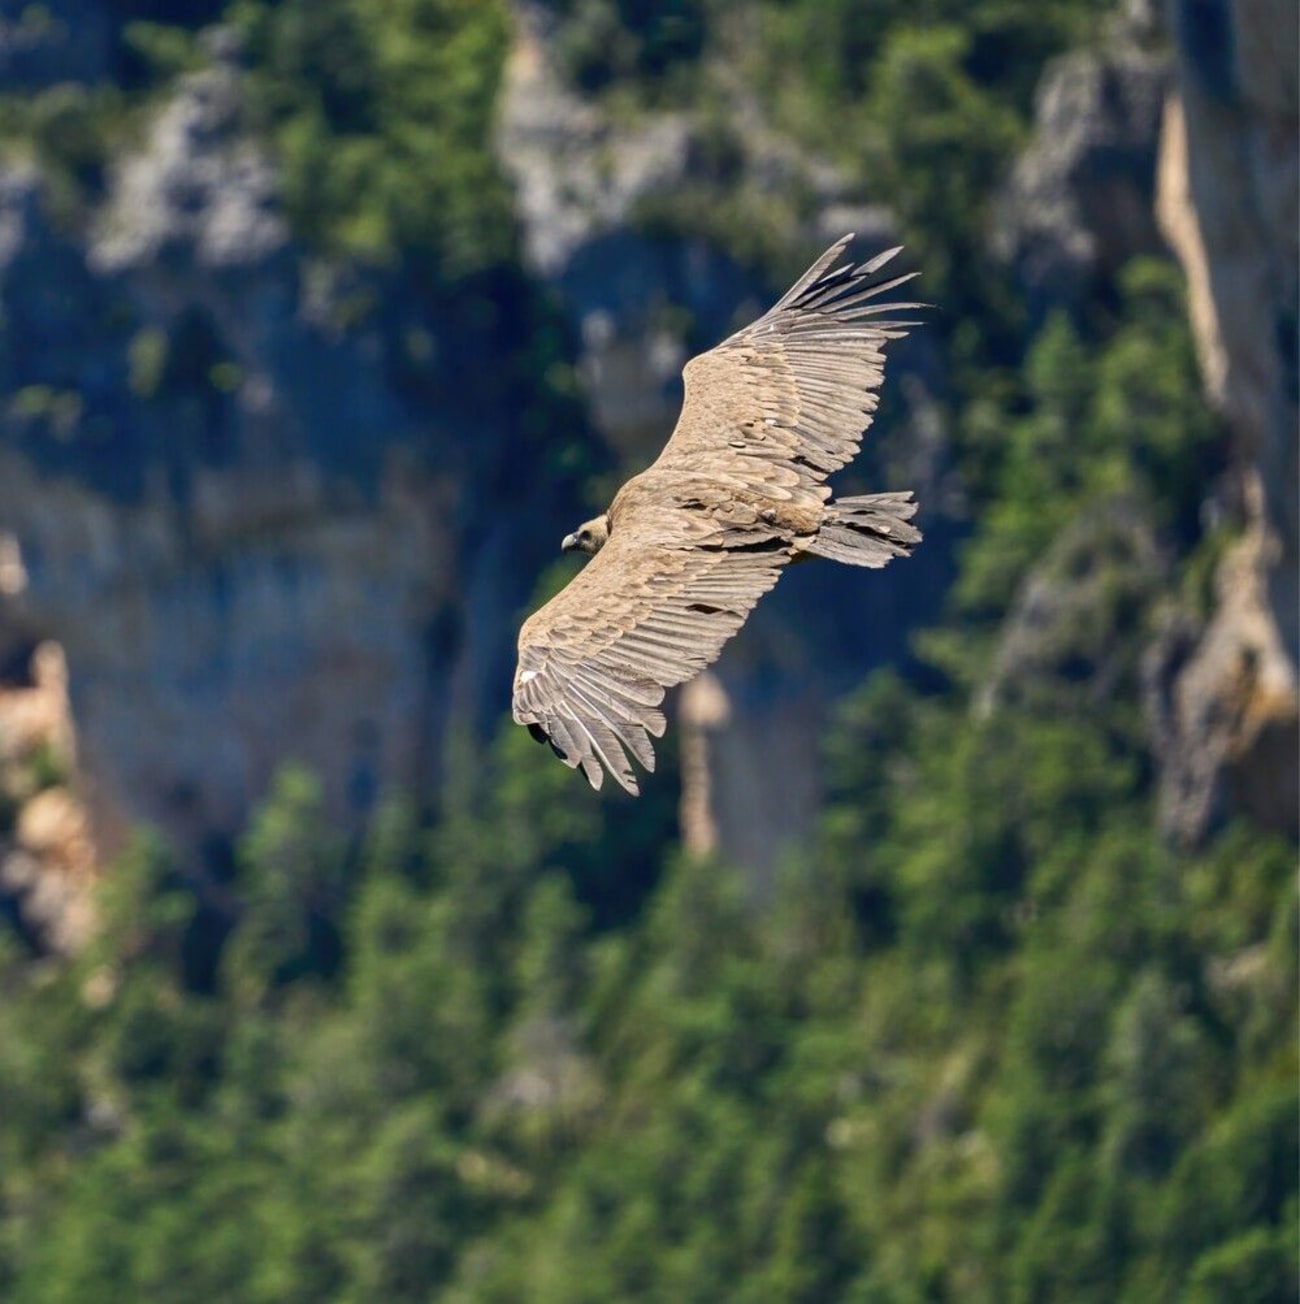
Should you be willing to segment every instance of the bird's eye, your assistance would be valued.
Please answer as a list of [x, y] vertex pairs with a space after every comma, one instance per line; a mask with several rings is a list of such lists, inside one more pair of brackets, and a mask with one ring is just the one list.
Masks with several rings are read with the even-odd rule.
[[590, 541], [590, 530], [584, 529], [579, 532], [578, 537], [579, 541], [584, 543]]

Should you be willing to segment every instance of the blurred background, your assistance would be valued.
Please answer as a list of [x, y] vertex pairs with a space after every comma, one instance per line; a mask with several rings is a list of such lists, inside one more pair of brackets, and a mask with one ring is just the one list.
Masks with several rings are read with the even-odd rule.
[[[47, 0], [0, 0], [0, 1296], [15, 1301], [1152, 1301], [1292, 1301], [1297, 1293], [1297, 7], [1288, 0]], [[597, 795], [507, 721], [517, 623], [574, 571], [557, 542], [655, 454], [676, 419], [682, 362], [762, 311], [829, 242], [853, 230], [860, 259], [900, 241], [932, 312], [891, 355], [881, 412], [842, 490], [916, 489], [926, 543], [881, 573], [801, 567], [762, 606], [710, 677], [679, 695], [661, 766], [640, 800]]]

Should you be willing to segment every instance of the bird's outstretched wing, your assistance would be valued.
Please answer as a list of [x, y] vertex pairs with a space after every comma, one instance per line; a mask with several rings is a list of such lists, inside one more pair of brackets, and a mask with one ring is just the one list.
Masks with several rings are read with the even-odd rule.
[[632, 794], [638, 786], [629, 756], [653, 770], [652, 736], [661, 737], [666, 723], [660, 708], [666, 688], [691, 678], [710, 664], [789, 561], [795, 530], [785, 524], [803, 508], [816, 514], [829, 492], [822, 481], [854, 456], [876, 404], [885, 343], [906, 333], [907, 322], [880, 319], [880, 313], [921, 305], [870, 302], [910, 276], [873, 283], [871, 278], [898, 250], [891, 250], [860, 266], [834, 266], [851, 235], [831, 247], [766, 315], [685, 367], [686, 396], [676, 429], [656, 464], [626, 485], [610, 508], [611, 530], [604, 547], [560, 593], [525, 622], [520, 634], [513, 716], [599, 789], [605, 768]]
[[875, 411], [884, 374], [884, 346], [918, 323], [888, 316], [927, 306], [919, 303], [877, 301], [879, 296], [914, 278], [916, 272], [880, 279], [875, 275], [901, 251], [894, 247], [859, 265], [836, 263], [853, 236], [848, 234], [829, 248], [769, 311], [713, 349], [690, 360], [684, 368], [685, 398], [675, 431], [655, 464], [656, 468], [707, 469], [716, 475], [737, 475], [749, 482], [822, 501], [830, 495], [822, 482], [854, 458]]
[[726, 640], [739, 629], [758, 599], [775, 584], [788, 557], [782, 541], [774, 536], [770, 547], [753, 550], [646, 545], [634, 529], [617, 527], [604, 547], [565, 588], [526, 622], [520, 635], [513, 708], [514, 718], [543, 740], [570, 766], [580, 766], [594, 789], [602, 787], [602, 764], [627, 791], [636, 794], [639, 786], [627, 756], [634, 756], [648, 772], [655, 768], [650, 736], [661, 737], [666, 724], [660, 708], [666, 688], [690, 679], [715, 660]]

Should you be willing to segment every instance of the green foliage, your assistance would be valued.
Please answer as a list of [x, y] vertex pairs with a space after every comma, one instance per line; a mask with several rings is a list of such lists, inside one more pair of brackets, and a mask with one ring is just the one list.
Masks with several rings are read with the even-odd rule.
[[[861, 746], [839, 739], [839, 787], [822, 844], [793, 866], [769, 907], [755, 908], [736, 873], [675, 856], [642, 908], [614, 929], [594, 930], [563, 865], [596, 831], [597, 809], [539, 827], [513, 803], [460, 813], [432, 839], [398, 807], [348, 861], [351, 891], [339, 898], [340, 847], [324, 834], [314, 785], [289, 771], [241, 849], [244, 894], [211, 992], [198, 987], [184, 948], [203, 903], [155, 850], [143, 846], [107, 881], [101, 942], [51, 983], [11, 958], [2, 971], [0, 1257], [9, 1298], [24, 1301], [148, 1298], [549, 1300], [908, 1299], [927, 1293], [976, 1299], [1282, 1298], [1291, 1283], [1295, 1202], [1295, 919], [1291, 850], [1239, 827], [1195, 859], [1165, 851], [1101, 756], [1062, 771], [1055, 736], [1023, 720], [996, 724], [1001, 748], [1018, 753], [1022, 775], [990, 768], [989, 725], [947, 715], [961, 745], [939, 766], [916, 702]], [[325, 914], [338, 930], [343, 966], [303, 945], [302, 919]], [[851, 836], [860, 789], [888, 795], [865, 806], [871, 838]], [[876, 728], [875, 711], [846, 717], [849, 731]]]
[[181, 74], [194, 71], [202, 66], [202, 57], [191, 32], [184, 27], [164, 24], [144, 19], [138, 19], [125, 24], [122, 35], [123, 43], [129, 54], [146, 70], [149, 80], [164, 83]]
[[860, 103], [876, 76], [875, 62], [896, 35], [907, 30], [934, 31], [961, 24], [967, 49], [963, 68], [973, 83], [993, 89], [1023, 111], [1028, 108], [1043, 62], [1056, 53], [1087, 41], [1097, 18], [1110, 10], [1104, 0], [1044, 4], [1037, 0], [991, 0], [975, 8], [957, 0], [883, 0], [866, 7], [849, 0], [767, 0], [761, 7], [769, 45], [781, 54], [789, 78], [799, 82], [827, 108], [849, 109]]
[[927, 271], [927, 293], [952, 306], [954, 289], [972, 273], [958, 266], [964, 261], [974, 265], [982, 236], [970, 217], [981, 212], [992, 181], [1022, 136], [1022, 121], [1000, 97], [987, 94], [973, 82], [963, 67], [970, 54], [971, 34], [956, 25], [920, 29], [900, 25], [882, 49], [873, 75], [868, 117], [876, 132], [875, 149], [868, 139], [867, 164], [883, 194], [889, 194], [908, 230], [916, 232], [916, 253]]
[[331, 973], [339, 957], [339, 923], [345, 898], [346, 868], [342, 841], [331, 826], [319, 785], [312, 775], [291, 766], [280, 773], [265, 807], [249, 830], [241, 847], [244, 873], [241, 894], [248, 912], [228, 944], [225, 957], [231, 990], [253, 1004], [299, 975]]
[[48, 209], [61, 225], [71, 228], [83, 221], [89, 204], [103, 193], [109, 159], [131, 136], [135, 121], [124, 96], [117, 86], [86, 87], [75, 83], [60, 83], [32, 94], [0, 95], [0, 146], [9, 157], [29, 158], [40, 164]]
[[968, 611], [1002, 612], [1030, 562], [1039, 558], [1064, 521], [1078, 514], [1085, 504], [1111, 496], [1136, 495], [1158, 527], [1194, 538], [1199, 497], [1213, 468], [1220, 428], [1202, 400], [1176, 272], [1168, 265], [1144, 260], [1127, 268], [1120, 281], [1120, 324], [1099, 347], [1089, 343], [1063, 314], [1051, 318], [1032, 344], [1025, 362], [1025, 395], [1010, 403], [973, 404], [966, 432], [969, 465], [988, 506], [968, 553], [956, 596]]
[[1092, 39], [1111, 0], [995, 0], [974, 6], [959, 0], [883, 0], [749, 0], [740, 6], [713, 0], [679, 0], [669, 5], [629, 0], [550, 0], [560, 69], [580, 92], [600, 94], [619, 116], [634, 116], [646, 107], [692, 110], [697, 127], [692, 172], [683, 186], [648, 197], [636, 219], [652, 231], [665, 228], [699, 234], [781, 280], [805, 267], [807, 249], [792, 249], [789, 234], [812, 216], [812, 202], [799, 183], [746, 185], [746, 135], [764, 118], [842, 170], [849, 198], [887, 204], [898, 217], [913, 264], [925, 270], [925, 297], [944, 306], [933, 328], [951, 344], [958, 367], [982, 367], [1015, 353], [1023, 312], [985, 248], [992, 199], [1008, 171], [1014, 150], [1026, 138], [1034, 91], [1045, 60]]
[[670, 92], [689, 92], [690, 76], [703, 50], [712, 6], [700, 0], [554, 0], [551, 5], [562, 22], [556, 54], [561, 70], [573, 84], [587, 92], [598, 91], [616, 83], [636, 82], [655, 99], [667, 100]]
[[1023, 328], [1022, 311], [985, 249], [991, 199], [1006, 176], [1016, 147], [1026, 139], [1033, 94], [1045, 60], [1092, 39], [1099, 16], [1112, 8], [1106, 0], [994, 0], [973, 6], [960, 0], [892, 0], [864, 5], [851, 0], [764, 0], [759, 5], [753, 79], [768, 89], [777, 120], [839, 163], [869, 201], [887, 203], [899, 219], [910, 257], [924, 272], [924, 296], [944, 309], [932, 325], [950, 344], [955, 366], [984, 368], [1015, 349], [1014, 334]]
[[490, 150], [490, 132], [505, 43], [506, 12], [499, 0], [408, 0], [381, 6], [357, 0], [234, 0], [230, 15], [247, 35], [251, 63], [250, 86], [255, 121], [273, 140], [283, 168], [284, 201], [292, 223], [305, 238], [328, 249], [383, 261], [411, 253], [429, 257], [442, 275], [454, 279], [506, 260], [512, 252], [509, 196]]

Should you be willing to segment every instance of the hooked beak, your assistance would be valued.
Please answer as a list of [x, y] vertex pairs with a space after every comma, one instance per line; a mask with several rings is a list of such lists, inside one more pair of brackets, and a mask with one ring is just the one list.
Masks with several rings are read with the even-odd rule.
[[578, 537], [576, 533], [572, 533], [564, 537], [561, 547], [563, 552], [573, 551], [578, 549]]

